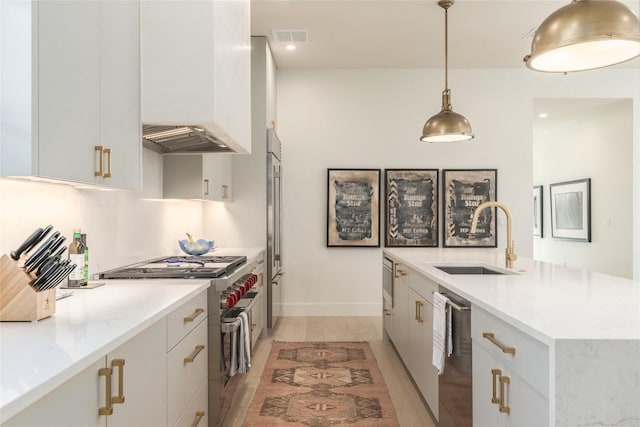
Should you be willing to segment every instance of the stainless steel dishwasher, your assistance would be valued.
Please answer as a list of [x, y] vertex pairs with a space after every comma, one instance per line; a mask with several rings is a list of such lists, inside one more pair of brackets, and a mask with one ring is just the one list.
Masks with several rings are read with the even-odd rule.
[[439, 292], [448, 298], [447, 310], [451, 310], [453, 351], [451, 356], [445, 358], [444, 372], [439, 377], [439, 427], [472, 427], [473, 423], [472, 414], [473, 407], [472, 402], [472, 353], [471, 330], [471, 304], [461, 297], [443, 287], [439, 287]]

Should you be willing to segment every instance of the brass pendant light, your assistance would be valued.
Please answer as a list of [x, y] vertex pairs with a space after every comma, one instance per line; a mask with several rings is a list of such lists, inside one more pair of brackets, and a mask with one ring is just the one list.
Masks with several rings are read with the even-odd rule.
[[537, 30], [532, 43], [531, 54], [523, 57], [527, 67], [535, 71], [552, 72], [573, 72], [600, 68], [625, 62], [640, 56], [640, 23], [637, 16], [625, 5], [615, 0], [574, 0], [569, 4], [557, 10], [544, 20]]
[[454, 4], [455, 0], [439, 0], [437, 4], [445, 10], [445, 89], [442, 94], [442, 108], [440, 112], [428, 119], [424, 126], [420, 141], [427, 142], [445, 142], [466, 141], [474, 138], [470, 123], [463, 115], [453, 112], [451, 105], [451, 92], [448, 86], [448, 9]]

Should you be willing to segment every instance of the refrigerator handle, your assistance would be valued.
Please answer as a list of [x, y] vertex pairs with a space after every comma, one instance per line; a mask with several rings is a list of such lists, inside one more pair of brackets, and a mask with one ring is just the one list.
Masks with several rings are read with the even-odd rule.
[[275, 261], [281, 262], [281, 225], [280, 221], [281, 211], [281, 193], [281, 167], [279, 167], [275, 174], [275, 181], [276, 179], [275, 187], [275, 193], [274, 208], [277, 212], [275, 216], [276, 220], [276, 226], [277, 228], [274, 245], [274, 257]]

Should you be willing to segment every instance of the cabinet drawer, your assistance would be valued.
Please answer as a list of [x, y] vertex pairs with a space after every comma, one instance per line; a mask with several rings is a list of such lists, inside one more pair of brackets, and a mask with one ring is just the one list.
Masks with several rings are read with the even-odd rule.
[[[545, 397], [549, 398], [549, 350], [547, 346], [478, 307], [472, 306], [472, 339], [475, 343], [483, 348], [498, 361], [515, 372], [526, 382]], [[504, 352], [500, 347], [516, 349], [514, 354]], [[487, 333], [493, 334], [494, 343], [487, 337], [483, 337]]]
[[191, 401], [176, 423], [173, 427], [208, 427], [208, 404], [207, 381], [203, 381], [197, 393]]
[[438, 284], [421, 274], [414, 270], [410, 269], [409, 272], [409, 285], [412, 289], [426, 300], [431, 303], [433, 303], [433, 292], [438, 291]]
[[171, 349], [203, 320], [207, 317], [207, 290], [196, 296], [168, 315], [167, 336], [167, 350]]
[[207, 377], [208, 356], [207, 339], [207, 322], [201, 322], [198, 326], [168, 353], [167, 361], [168, 385], [168, 425], [173, 426], [186, 407], [188, 403], [196, 393], [199, 387]]

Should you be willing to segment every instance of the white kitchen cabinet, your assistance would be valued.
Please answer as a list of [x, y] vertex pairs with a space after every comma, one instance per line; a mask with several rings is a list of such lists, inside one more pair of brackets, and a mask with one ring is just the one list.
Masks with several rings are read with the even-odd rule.
[[[165, 408], [167, 403], [165, 376], [166, 368], [166, 320], [162, 319], [139, 334], [112, 352], [101, 358], [83, 371], [72, 378], [5, 423], [2, 427], [75, 427], [89, 427], [93, 426], [110, 427], [156, 427], [166, 425], [166, 414], [161, 408]], [[120, 386], [124, 397], [121, 402], [115, 397], [120, 396]], [[107, 394], [113, 399], [110, 404]]]
[[265, 289], [263, 288], [259, 290], [257, 295], [254, 299], [254, 304], [251, 311], [251, 346], [253, 349], [265, 326], [265, 304], [266, 300], [265, 295]]
[[139, 1], [122, 2], [102, 1], [85, 2], [52, 0], [41, 2], [3, 1], [2, 38], [13, 41], [2, 53], [3, 82], [0, 174], [8, 176], [35, 176], [51, 179], [139, 190], [141, 183], [140, 74]]
[[251, 93], [250, 0], [205, 0], [187, 2], [143, 1], [142, 6], [142, 122], [146, 124], [173, 125], [195, 125], [202, 126], [238, 153], [251, 153]]
[[403, 359], [407, 358], [410, 350], [409, 335], [409, 301], [408, 284], [409, 270], [407, 266], [399, 263], [394, 263], [393, 302], [393, 332], [391, 338], [398, 352]]
[[439, 420], [439, 411], [438, 386], [439, 382], [437, 369], [432, 365], [433, 345], [433, 302], [432, 292], [436, 290], [438, 285], [411, 269], [409, 269], [409, 304], [412, 316], [408, 319], [409, 325], [409, 348], [405, 362], [414, 380], [435, 418]]
[[225, 154], [185, 154], [183, 155], [164, 155], [163, 160], [163, 197], [169, 199], [194, 199], [225, 202], [231, 200], [231, 178], [231, 155]]
[[485, 427], [494, 426], [535, 427], [549, 424], [549, 354], [548, 347], [521, 332], [476, 306], [472, 306], [473, 399], [474, 426]]

